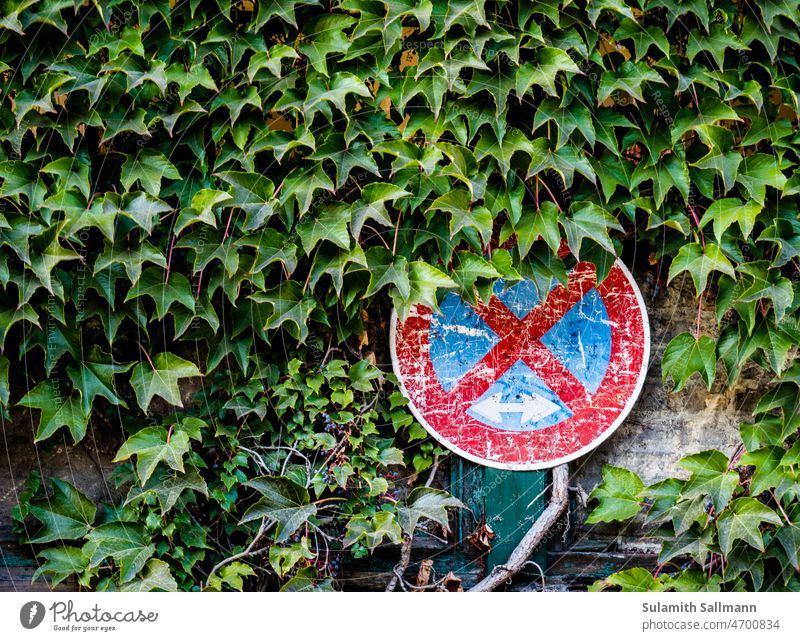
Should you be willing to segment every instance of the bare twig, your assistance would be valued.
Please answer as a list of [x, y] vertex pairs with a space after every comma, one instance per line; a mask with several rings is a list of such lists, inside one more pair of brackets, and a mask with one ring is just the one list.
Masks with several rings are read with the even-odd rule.
[[[399, 581], [404, 581], [403, 576], [410, 562], [413, 537], [413, 533], [406, 533], [403, 538], [401, 549], [400, 561], [394, 569], [392, 577], [387, 585], [385, 591], [390, 592], [394, 591]], [[440, 460], [437, 454], [434, 458], [428, 478], [424, 486], [429, 488], [433, 482], [439, 466]]]
[[263, 518], [258, 532], [245, 550], [224, 559], [215, 565], [209, 573], [209, 578], [215, 574], [218, 570], [229, 563], [256, 553], [254, 551], [257, 544], [272, 524], [274, 521]]
[[544, 511], [534, 523], [514, 550], [505, 564], [495, 566], [489, 574], [480, 582], [469, 590], [473, 592], [484, 592], [493, 590], [512, 578], [525, 566], [534, 550], [561, 515], [568, 505], [568, 464], [562, 464], [553, 469], [552, 476], [552, 493], [550, 501]]

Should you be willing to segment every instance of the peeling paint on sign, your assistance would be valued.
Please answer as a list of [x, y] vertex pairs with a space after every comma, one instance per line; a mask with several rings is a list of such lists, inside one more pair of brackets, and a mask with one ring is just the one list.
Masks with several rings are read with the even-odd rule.
[[623, 264], [618, 260], [607, 278], [598, 285], [594, 265], [580, 262], [570, 273], [568, 287], [556, 284], [542, 302], [533, 283], [527, 279], [508, 287], [498, 282], [490, 301], [473, 308], [453, 293], [446, 295], [438, 314], [423, 306], [415, 306], [404, 323], [393, 317], [391, 339], [393, 367], [416, 418], [440, 443], [468, 459], [492, 467], [519, 470], [545, 469], [579, 457], [604, 441], [626, 417], [642, 388], [649, 354], [649, 324], [639, 289]]

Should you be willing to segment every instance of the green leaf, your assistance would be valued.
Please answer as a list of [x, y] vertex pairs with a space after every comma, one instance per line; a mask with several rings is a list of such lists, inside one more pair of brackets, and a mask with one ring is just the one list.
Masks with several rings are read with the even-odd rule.
[[411, 293], [411, 285], [409, 275], [408, 261], [402, 256], [392, 256], [390, 251], [382, 247], [372, 247], [366, 253], [370, 276], [369, 285], [363, 297], [370, 298], [386, 286], [391, 284], [401, 298], [408, 299]]
[[713, 221], [714, 235], [721, 244], [723, 234], [733, 223], [737, 222], [745, 239], [749, 238], [755, 224], [756, 218], [763, 208], [762, 204], [750, 201], [743, 203], [735, 197], [716, 201], [707, 209], [701, 221], [701, 227], [705, 227], [709, 221]]
[[261, 476], [248, 481], [247, 485], [261, 494], [261, 498], [245, 512], [241, 522], [245, 523], [262, 518], [273, 519], [276, 523], [275, 538], [276, 544], [286, 541], [317, 513], [317, 505], [312, 504], [307, 490], [286, 476]]
[[781, 523], [780, 518], [773, 510], [754, 498], [745, 497], [734, 500], [720, 517], [717, 524], [719, 536], [719, 542], [722, 553], [727, 556], [737, 541], [741, 540], [762, 552], [765, 550], [760, 526], [764, 523], [779, 525]]
[[[215, 574], [208, 577], [206, 584], [205, 591], [221, 591], [223, 584], [226, 585], [233, 590], [241, 592], [243, 589], [243, 577], [255, 576], [254, 570], [243, 562], [235, 561], [226, 565], [219, 571], [219, 575]], [[273, 553], [270, 548], [270, 555]]]
[[361, 198], [351, 206], [351, 229], [353, 237], [358, 240], [366, 220], [373, 220], [389, 228], [393, 225], [386, 208], [386, 203], [410, 196], [412, 193], [389, 183], [375, 182], [363, 187], [361, 191]]
[[777, 159], [771, 155], [756, 153], [743, 159], [737, 178], [737, 183], [741, 184], [752, 200], [763, 206], [765, 204], [766, 190], [768, 186], [782, 191], [787, 180], [785, 175], [780, 170]]
[[163, 319], [173, 305], [177, 302], [194, 313], [195, 303], [191, 285], [187, 278], [179, 273], [168, 274], [159, 267], [151, 267], [144, 271], [141, 277], [130, 289], [126, 297], [125, 302], [136, 299], [142, 296], [148, 296], [154, 301], [156, 309], [156, 315], [159, 320]]
[[276, 329], [288, 323], [287, 330], [290, 334], [301, 342], [305, 342], [308, 335], [307, 320], [312, 311], [316, 308], [316, 301], [306, 295], [301, 285], [296, 281], [287, 281], [265, 292], [256, 294], [251, 297], [255, 302], [271, 304], [271, 312], [267, 318], [264, 329]]
[[184, 472], [184, 457], [190, 450], [189, 436], [186, 432], [178, 430], [171, 433], [162, 427], [149, 427], [141, 430], [127, 439], [120, 448], [114, 460], [116, 462], [126, 460], [135, 455], [137, 459], [136, 467], [140, 485], [144, 486], [153, 473], [160, 462], [166, 463], [170, 468], [179, 472]]
[[666, 590], [660, 579], [654, 578], [652, 574], [649, 570], [642, 568], [633, 568], [615, 573], [605, 579], [599, 580], [590, 586], [589, 591], [601, 591], [607, 587], [619, 587], [624, 592], [661, 592]]
[[406, 499], [397, 505], [397, 518], [402, 530], [408, 534], [412, 534], [416, 528], [418, 523], [421, 519], [430, 519], [440, 525], [445, 531], [449, 530], [449, 525], [447, 509], [451, 507], [460, 508], [466, 507], [461, 501], [447, 492], [438, 489], [427, 487], [418, 487], [411, 491]]
[[308, 256], [321, 240], [328, 240], [345, 250], [350, 248], [350, 235], [348, 228], [351, 214], [349, 208], [342, 204], [329, 204], [321, 207], [319, 211], [313, 215], [304, 217], [297, 225], [296, 230], [305, 251]]
[[792, 305], [794, 298], [794, 289], [791, 281], [781, 275], [780, 270], [771, 268], [769, 261], [756, 261], [738, 265], [736, 269], [746, 277], [741, 282], [742, 286], [740, 291], [736, 297], [738, 301], [751, 302], [767, 299], [772, 301], [777, 321], [781, 322], [784, 318], [787, 311]]
[[225, 206], [237, 207], [243, 210], [247, 216], [242, 229], [245, 233], [261, 228], [273, 214], [276, 201], [274, 197], [274, 184], [268, 178], [256, 173], [228, 171], [217, 173], [219, 177], [231, 186], [232, 198]]
[[438, 311], [437, 293], [440, 288], [449, 289], [457, 289], [457, 284], [448, 276], [436, 268], [422, 261], [414, 261], [409, 263], [409, 275], [410, 293], [408, 297], [404, 297], [401, 293], [392, 291], [391, 295], [397, 309], [398, 315], [402, 318], [406, 318], [412, 304], [418, 303]]
[[33, 501], [30, 505], [30, 513], [41, 522], [43, 526], [28, 542], [36, 544], [47, 543], [72, 539], [79, 539], [89, 532], [95, 519], [96, 513], [96, 508], [94, 503], [68, 482], [55, 479], [51, 479], [53, 493], [50, 497]]
[[86, 537], [88, 542], [84, 547], [84, 551], [89, 558], [92, 566], [98, 567], [106, 558], [110, 557], [120, 566], [120, 580], [124, 583], [131, 581], [143, 568], [148, 560], [155, 554], [156, 548], [152, 542], [148, 543], [149, 535], [147, 531], [143, 526], [136, 523], [114, 522], [100, 525], [92, 530]]
[[639, 496], [644, 488], [642, 481], [635, 473], [625, 469], [605, 464], [602, 468], [602, 481], [589, 495], [588, 499], [597, 499], [599, 502], [585, 522], [594, 523], [627, 520], [637, 515], [642, 507]]
[[137, 180], [145, 192], [157, 197], [160, 193], [162, 179], [165, 177], [171, 179], [179, 180], [181, 176], [175, 166], [160, 152], [145, 148], [133, 155], [128, 155], [122, 167], [121, 174], [121, 182], [127, 192]]
[[703, 335], [696, 337], [688, 332], [684, 332], [674, 337], [668, 345], [662, 358], [662, 382], [666, 382], [667, 378], [671, 376], [673, 381], [673, 393], [679, 392], [694, 373], [699, 373], [709, 391], [715, 378], [717, 357], [716, 352], [716, 344], [713, 338]]
[[730, 469], [728, 457], [718, 450], [709, 450], [680, 459], [678, 465], [691, 472], [691, 476], [681, 491], [682, 497], [691, 498], [698, 496], [710, 496], [715, 512], [718, 514], [727, 506], [739, 482], [738, 472]]
[[560, 49], [551, 47], [540, 47], [536, 53], [537, 64], [525, 63], [516, 70], [516, 95], [522, 97], [532, 85], [540, 86], [546, 93], [555, 97], [559, 96], [555, 85], [559, 72], [574, 73], [582, 73], [580, 69], [566, 52]]
[[718, 245], [711, 243], [706, 243], [704, 249], [699, 242], [682, 245], [677, 255], [673, 260], [669, 270], [668, 283], [672, 281], [676, 276], [684, 271], [689, 271], [696, 288], [697, 296], [705, 291], [709, 274], [713, 271], [719, 271], [735, 279], [735, 273], [733, 267]]
[[134, 388], [139, 405], [146, 413], [154, 396], [159, 396], [167, 402], [178, 407], [184, 407], [178, 385], [180, 379], [192, 377], [203, 376], [196, 365], [173, 354], [166, 352], [158, 353], [152, 360], [152, 364], [140, 362], [134, 369], [131, 376], [131, 384]]
[[476, 230], [484, 243], [488, 243], [492, 233], [493, 221], [491, 213], [487, 208], [480, 206], [472, 208], [470, 193], [463, 189], [454, 189], [437, 198], [430, 206], [428, 211], [443, 211], [450, 214], [450, 237], [453, 238], [461, 229], [471, 228]]
[[347, 52], [350, 46], [350, 42], [344, 30], [356, 23], [356, 19], [347, 15], [333, 14], [331, 15], [323, 15], [302, 27], [302, 32], [309, 35], [298, 44], [297, 49], [308, 58], [310, 63], [316, 71], [324, 76], [328, 76], [327, 65], [327, 55]]
[[[82, 549], [70, 546], [61, 546], [43, 550], [37, 554], [37, 560], [44, 559], [39, 565], [32, 578], [35, 583], [41, 576], [50, 575], [50, 586], [54, 587], [73, 575], [83, 575], [89, 562], [88, 558]], [[78, 579], [84, 587], [88, 587], [85, 582]]]
[[178, 590], [178, 586], [170, 571], [169, 565], [165, 562], [159, 559], [150, 559], [146, 565], [145, 570], [139, 579], [124, 584], [119, 588], [123, 592], [140, 592], [161, 591], [174, 592]]
[[597, 103], [601, 104], [617, 91], [624, 92], [642, 102], [646, 102], [642, 92], [643, 85], [648, 82], [653, 82], [666, 84], [659, 74], [643, 62], [635, 62], [626, 61], [615, 71], [606, 71], [602, 74], [597, 95]]
[[84, 410], [84, 405], [80, 392], [67, 394], [62, 391], [57, 380], [50, 379], [42, 381], [19, 401], [19, 405], [40, 410], [39, 424], [36, 433], [35, 442], [41, 441], [51, 437], [61, 426], [67, 426], [75, 444], [83, 439], [88, 425], [89, 415]]
[[300, 561], [304, 559], [312, 559], [316, 556], [307, 548], [307, 539], [303, 537], [302, 542], [293, 544], [289, 546], [271, 546], [269, 550], [269, 563], [281, 579]]
[[783, 548], [786, 553], [787, 559], [789, 563], [796, 571], [800, 572], [800, 563], [799, 559], [800, 547], [800, 528], [796, 524], [779, 528], [776, 533], [775, 537]]
[[81, 361], [78, 367], [68, 367], [67, 372], [75, 389], [80, 390], [83, 403], [83, 412], [86, 416], [90, 415], [93, 402], [96, 396], [101, 396], [113, 404], [128, 408], [123, 399], [118, 396], [114, 380], [114, 375], [126, 372], [133, 366], [133, 362], [125, 364], [114, 363], [111, 355], [102, 352], [98, 345], [92, 345]]
[[394, 515], [389, 512], [381, 511], [370, 517], [360, 514], [351, 518], [347, 524], [343, 542], [344, 547], [348, 547], [358, 542], [362, 542], [371, 552], [387, 537], [391, 543], [398, 544], [402, 539], [402, 530]]
[[590, 201], [574, 205], [570, 209], [570, 216], [562, 215], [561, 221], [570, 250], [576, 258], [580, 258], [580, 252], [583, 240], [588, 237], [610, 253], [616, 255], [616, 250], [608, 232], [612, 230], [623, 231], [622, 226], [608, 211]]

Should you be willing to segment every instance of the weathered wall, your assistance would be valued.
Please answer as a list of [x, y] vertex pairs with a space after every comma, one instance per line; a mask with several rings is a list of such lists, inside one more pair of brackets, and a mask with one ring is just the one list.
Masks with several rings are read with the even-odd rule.
[[[697, 304], [691, 279], [688, 274], [654, 296], [654, 280], [652, 272], [634, 274], [647, 305], [651, 332], [650, 361], [646, 381], [638, 401], [625, 421], [610, 438], [591, 453], [572, 463], [573, 481], [588, 493], [600, 479], [601, 466], [605, 463], [628, 468], [637, 472], [645, 483], [654, 482], [670, 475], [686, 476], [676, 462], [683, 456], [713, 447], [731, 455], [739, 443], [739, 424], [751, 418], [751, 412], [765, 385], [764, 378], [756, 366], [744, 373], [734, 388], [725, 391], [721, 382], [726, 376], [722, 365], [710, 393], [698, 376], [693, 377], [682, 391], [676, 394], [669, 393], [671, 383], [662, 384], [660, 363], [663, 352], [670, 340], [678, 333], [694, 330], [697, 320]], [[717, 335], [713, 300], [704, 304], [701, 313], [701, 330], [707, 334]]]

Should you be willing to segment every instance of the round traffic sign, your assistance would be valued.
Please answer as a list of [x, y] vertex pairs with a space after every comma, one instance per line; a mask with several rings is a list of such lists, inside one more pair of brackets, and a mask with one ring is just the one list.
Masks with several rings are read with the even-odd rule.
[[530, 279], [508, 285], [498, 281], [489, 302], [470, 307], [454, 292], [444, 297], [439, 314], [422, 305], [413, 307], [407, 319], [402, 322], [393, 314], [391, 333], [391, 350], [394, 370], [416, 418], [442, 444], [465, 458], [487, 466], [518, 470], [533, 470], [551, 467], [583, 455], [609, 437], [630, 411], [644, 383], [649, 352], [649, 327], [645, 305], [633, 278], [621, 261], [617, 261], [605, 280], [598, 284], [594, 265], [579, 262], [570, 273], [567, 287], [557, 283], [542, 300]]

